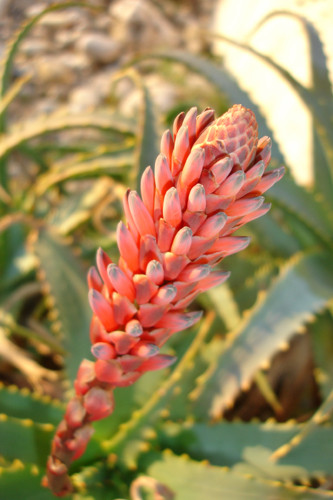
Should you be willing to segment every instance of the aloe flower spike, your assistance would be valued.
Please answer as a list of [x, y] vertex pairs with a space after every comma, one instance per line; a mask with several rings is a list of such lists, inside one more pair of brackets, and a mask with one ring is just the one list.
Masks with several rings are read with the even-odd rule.
[[117, 231], [117, 239], [120, 256], [118, 263], [113, 263], [101, 248], [97, 253], [97, 271], [94, 267], [88, 273], [89, 300], [93, 313], [90, 330], [90, 335], [95, 362], [82, 360], [75, 383], [75, 396], [69, 401], [64, 418], [57, 428], [47, 466], [47, 474], [42, 483], [59, 496], [64, 496], [73, 490], [68, 471], [71, 463], [82, 455], [93, 432], [91, 423], [109, 415], [114, 411], [113, 388], [132, 385], [144, 372], [164, 368], [174, 363], [175, 358], [160, 353], [160, 349], [174, 333], [194, 325], [202, 317], [200, 312], [187, 312], [186, 309], [198, 294], [222, 283], [228, 278], [229, 273], [211, 269], [224, 258], [245, 248], [250, 240], [246, 237], [231, 235], [247, 222], [263, 215], [270, 209], [264, 202], [263, 193], [283, 177], [284, 171], [282, 167], [266, 172], [272, 150], [270, 139], [265, 137], [258, 141], [258, 128], [254, 114], [240, 105], [235, 105], [219, 118], [214, 120], [214, 113], [210, 108], [198, 115], [195, 107], [186, 114], [182, 112], [174, 121], [173, 134], [168, 130], [162, 135], [161, 152], [156, 160], [154, 173], [149, 166], [143, 174], [141, 185], [142, 198], [134, 191], [128, 191], [123, 199], [126, 224], [120, 222]]

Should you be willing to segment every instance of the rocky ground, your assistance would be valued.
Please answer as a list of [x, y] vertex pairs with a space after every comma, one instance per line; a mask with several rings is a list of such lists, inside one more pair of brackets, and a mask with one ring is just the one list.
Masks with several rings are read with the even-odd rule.
[[[69, 112], [80, 112], [102, 106], [108, 101], [110, 90], [110, 79], [123, 64], [138, 53], [155, 48], [184, 48], [197, 52], [203, 50], [205, 43], [197, 34], [198, 28], [208, 27], [214, 14], [215, 0], [197, 1], [168, 2], [148, 0], [90, 0], [89, 4], [92, 8], [71, 7], [49, 13], [36, 24], [22, 44], [15, 60], [14, 78], [31, 73], [31, 80], [24, 86], [16, 113], [14, 108], [15, 119], [19, 115], [20, 119], [54, 111], [60, 105], [67, 104]], [[8, 43], [22, 23], [30, 20], [54, 2], [49, 1], [33, 2], [29, 0], [0, 0], [0, 56], [4, 54]], [[148, 77], [146, 82], [152, 89], [161, 108], [168, 108], [173, 100], [175, 91], [172, 86], [160, 81], [156, 74]], [[129, 109], [132, 98], [129, 87], [124, 86], [120, 89], [127, 101], [121, 111]]]

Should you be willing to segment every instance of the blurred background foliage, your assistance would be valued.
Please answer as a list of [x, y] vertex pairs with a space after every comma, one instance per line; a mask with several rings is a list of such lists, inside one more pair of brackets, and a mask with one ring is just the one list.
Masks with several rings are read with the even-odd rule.
[[[284, 164], [289, 168], [286, 177], [268, 193], [274, 208], [261, 220], [251, 223], [244, 231], [252, 237], [250, 248], [220, 264], [233, 272], [227, 283], [197, 299], [205, 314], [200, 326], [179, 334], [165, 349], [180, 359], [173, 370], [147, 374], [133, 386], [116, 391], [116, 409], [112, 417], [98, 424], [90, 447], [72, 471], [77, 492], [72, 499], [129, 498], [161, 498], [194, 499], [249, 498], [317, 499], [333, 497], [332, 425], [333, 337], [332, 319], [333, 275], [332, 244], [333, 188], [333, 106], [330, 66], [318, 31], [296, 2], [291, 11], [274, 12], [275, 1], [268, 12], [257, 11], [243, 36], [237, 33], [248, 13], [240, 9], [242, 2], [167, 2], [147, 0], [96, 1], [86, 5], [76, 2], [57, 4], [1, 0], [0, 5], [0, 41], [3, 48], [0, 81], [0, 498], [52, 499], [40, 485], [53, 432], [62, 415], [80, 360], [90, 356], [89, 325], [90, 317], [85, 276], [100, 245], [116, 259], [115, 228], [122, 215], [121, 199], [127, 187], [137, 188], [141, 172], [156, 159], [160, 134], [180, 111], [195, 105], [201, 110], [210, 105], [221, 115], [232, 103], [241, 103], [256, 112], [260, 134], [273, 137], [273, 165]], [[289, 65], [286, 57], [268, 52], [279, 34], [270, 29], [270, 23], [284, 19], [301, 29], [282, 32], [291, 49], [301, 36], [305, 44]], [[286, 87], [307, 116], [307, 136], [302, 128], [304, 119], [293, 110]], [[307, 173], [295, 167], [294, 149], [305, 153]], [[329, 2], [304, 2], [311, 13], [315, 3], [323, 14]], [[307, 61], [307, 81], [298, 72], [296, 62]], [[275, 79], [283, 82], [284, 87], [274, 87]], [[260, 41], [260, 32], [265, 29], [265, 39]]]

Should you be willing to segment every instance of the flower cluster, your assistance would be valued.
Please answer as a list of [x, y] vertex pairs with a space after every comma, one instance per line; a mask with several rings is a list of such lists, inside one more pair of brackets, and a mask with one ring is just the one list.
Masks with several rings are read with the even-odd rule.
[[185, 310], [198, 294], [225, 281], [230, 273], [211, 269], [224, 258], [245, 248], [249, 242], [248, 237], [232, 236], [235, 231], [246, 223], [265, 214], [271, 206], [264, 203], [263, 193], [283, 176], [284, 168], [266, 171], [271, 155], [271, 141], [267, 136], [258, 141], [258, 129], [254, 114], [240, 105], [236, 105], [216, 120], [212, 109], [207, 109], [199, 115], [194, 107], [186, 114], [182, 113], [175, 119], [172, 133], [168, 130], [162, 135], [160, 155], [156, 158], [154, 173], [150, 166], [144, 171], [141, 181], [141, 197], [134, 191], [128, 191], [124, 199], [124, 208], [127, 225], [120, 221], [117, 231], [117, 240], [120, 256], [118, 263], [114, 263], [102, 249], [97, 252], [97, 268], [92, 268], [88, 273], [89, 299], [93, 314], [90, 333], [95, 362], [85, 360], [81, 363], [75, 383], [75, 396], [68, 404], [65, 415], [56, 432], [47, 466], [47, 476], [43, 481], [57, 496], [64, 496], [72, 489], [67, 470], [71, 463], [83, 453], [93, 432], [91, 422], [104, 418], [112, 413], [114, 408], [113, 391], [115, 387], [131, 385], [145, 372], [165, 367], [173, 363], [174, 357], [159, 353], [161, 346], [175, 333], [196, 323], [202, 314]]

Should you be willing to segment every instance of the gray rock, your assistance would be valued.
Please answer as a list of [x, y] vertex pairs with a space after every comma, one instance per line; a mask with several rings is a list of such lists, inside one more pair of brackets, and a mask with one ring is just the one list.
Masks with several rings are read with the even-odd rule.
[[80, 49], [91, 58], [94, 62], [104, 64], [112, 63], [113, 62], [120, 58], [123, 49], [123, 45], [119, 40], [115, 40], [108, 36], [100, 33], [87, 33], [82, 36], [78, 43]]
[[6, 16], [8, 13], [10, 2], [10, 0], [0, 0], [0, 18]]
[[113, 21], [112, 33], [116, 39], [122, 40], [127, 45], [130, 50], [145, 50], [163, 46], [174, 47], [178, 45], [181, 37], [175, 28], [155, 5], [148, 0], [117, 0], [111, 4], [109, 11]]
[[25, 55], [29, 57], [34, 56], [48, 52], [50, 48], [50, 45], [47, 40], [40, 38], [28, 38], [23, 41], [23, 42], [21, 46], [21, 50]]
[[108, 97], [110, 93], [110, 82], [113, 71], [107, 69], [90, 78], [83, 84], [73, 89], [69, 96], [69, 105], [72, 112], [81, 112], [90, 109], [94, 109], [101, 105]]

